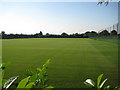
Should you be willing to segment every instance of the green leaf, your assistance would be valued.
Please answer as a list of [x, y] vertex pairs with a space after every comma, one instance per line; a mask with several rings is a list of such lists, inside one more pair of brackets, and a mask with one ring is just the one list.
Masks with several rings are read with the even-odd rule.
[[18, 76], [14, 77], [12, 77], [4, 84], [3, 88], [7, 89], [14, 83]]
[[48, 59], [43, 66], [43, 67], [47, 68], [49, 63], [50, 63], [50, 59]]
[[102, 74], [98, 76], [97, 81], [97, 88], [101, 88], [99, 86], [102, 78], [103, 76], [103, 74]]
[[11, 62], [6, 62], [8, 63], [4, 63], [0, 64], [0, 69], [4, 70], [10, 63]]
[[7, 79], [3, 79], [2, 82], [2, 86], [4, 86], [4, 85], [8, 80]]
[[92, 79], [88, 79], [83, 83], [89, 87], [95, 87], [95, 83]]
[[118, 90], [120, 90], [120, 88], [115, 89]]
[[39, 68], [37, 68], [37, 71], [41, 72], [41, 69]]
[[102, 88], [105, 83], [108, 79], [105, 79], [101, 84], [99, 87]]
[[34, 74], [32, 77], [31, 75], [30, 82], [34, 82], [35, 83], [37, 79], [37, 74]]
[[46, 74], [46, 68], [44, 66], [41, 71], [42, 75]]
[[26, 85], [30, 77], [30, 76], [20, 81], [17, 87], [18, 88], [25, 88]]
[[115, 90], [120, 90], [120, 86], [118, 86], [113, 89]]
[[111, 88], [110, 87], [110, 85], [106, 86], [107, 89]]
[[27, 76], [31, 76], [35, 73], [34, 72], [28, 69], [25, 71], [27, 72], [26, 74]]
[[47, 86], [49, 87], [45, 87], [48, 88], [55, 88], [52, 86]]
[[46, 87], [42, 90], [50, 90], [55, 87], [51, 86], [47, 86], [49, 87]]
[[34, 82], [29, 83], [28, 86], [27, 84], [25, 88], [32, 88], [34, 84]]

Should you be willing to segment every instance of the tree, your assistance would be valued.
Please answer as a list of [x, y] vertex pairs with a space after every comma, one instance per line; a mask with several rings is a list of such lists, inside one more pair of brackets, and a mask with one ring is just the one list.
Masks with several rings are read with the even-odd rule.
[[107, 30], [103, 30], [103, 31], [99, 33], [99, 35], [106, 36], [110, 35], [110, 34]]
[[91, 36], [93, 37], [98, 35], [98, 33], [94, 31], [91, 31]]
[[90, 32], [88, 30], [86, 33], [85, 31], [84, 37], [90, 37]]
[[64, 32], [60, 35], [63, 37], [67, 37], [68, 35], [68, 34]]
[[77, 33], [74, 34], [75, 37], [79, 37], [81, 35]]
[[84, 36], [89, 37], [94, 37], [98, 35], [97, 32], [93, 31], [89, 32], [90, 31], [87, 31]]
[[3, 31], [1, 32], [2, 36], [2, 39], [5, 39], [6, 37], [5, 31]]
[[43, 34], [41, 30], [39, 34], [40, 35], [42, 36]]
[[112, 30], [110, 34], [111, 35], [117, 35], [117, 31], [113, 30]]
[[43, 35], [42, 31], [40, 31], [40, 34], [39, 32], [38, 37], [42, 37]]
[[45, 37], [49, 38], [50, 34], [48, 33], [46, 33]]
[[49, 36], [49, 33], [46, 33], [46, 36]]
[[0, 32], [2, 33], [3, 36], [5, 33], [5, 31]]

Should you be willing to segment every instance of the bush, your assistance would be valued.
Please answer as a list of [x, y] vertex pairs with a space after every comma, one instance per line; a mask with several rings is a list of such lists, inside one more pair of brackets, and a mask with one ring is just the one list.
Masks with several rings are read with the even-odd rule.
[[[37, 72], [35, 73], [32, 72], [29, 76], [23, 79], [18, 83], [17, 87], [14, 88], [31, 88], [29, 89], [36, 88], [40, 88], [44, 89], [49, 88], [55, 88], [53, 86], [49, 86], [47, 83], [47, 71], [48, 65], [50, 62], [50, 60], [47, 60], [43, 66], [42, 68], [37, 68]], [[1, 88], [6, 89], [10, 88], [13, 84], [14, 86], [14, 83], [18, 77], [19, 76], [13, 76], [15, 77], [11, 77], [10, 79], [7, 79], [9, 80], [3, 79], [2, 82]], [[1, 64], [0, 67], [1, 72], [3, 73], [5, 68], [6, 68], [8, 64]], [[1, 77], [3, 78], [3, 76]]]

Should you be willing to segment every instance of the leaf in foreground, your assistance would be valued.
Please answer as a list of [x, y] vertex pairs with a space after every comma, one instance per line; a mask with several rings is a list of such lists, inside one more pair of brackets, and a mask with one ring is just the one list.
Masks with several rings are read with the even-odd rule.
[[88, 79], [83, 83], [86, 85], [90, 87], [95, 87], [95, 83], [92, 79]]
[[13, 77], [8, 80], [4, 85], [3, 88], [7, 89], [13, 84], [11, 83], [15, 83], [13, 82], [17, 79], [18, 75], [17, 77]]
[[28, 77], [20, 81], [20, 82], [17, 87], [18, 88], [25, 88], [26, 85], [30, 77], [29, 75]]
[[108, 79], [105, 79], [101, 84], [99, 87], [102, 88], [105, 83]]
[[29, 83], [28, 86], [27, 84], [25, 88], [32, 88], [34, 84], [33, 82], [31, 83]]
[[103, 74], [102, 74], [98, 76], [97, 81], [97, 88], [101, 88], [99, 86], [102, 78], [103, 76]]

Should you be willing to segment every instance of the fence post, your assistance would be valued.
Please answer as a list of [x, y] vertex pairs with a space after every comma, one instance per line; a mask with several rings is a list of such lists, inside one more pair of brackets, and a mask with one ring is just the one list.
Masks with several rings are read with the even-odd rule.
[[119, 29], [119, 23], [117, 23], [117, 34], [119, 34], [118, 27]]
[[114, 29], [114, 24], [113, 26], [113, 31]]

